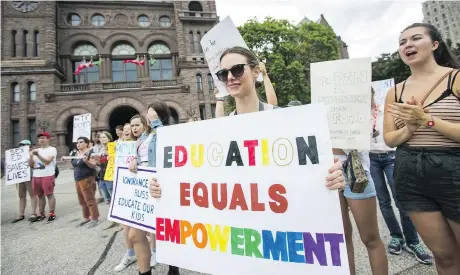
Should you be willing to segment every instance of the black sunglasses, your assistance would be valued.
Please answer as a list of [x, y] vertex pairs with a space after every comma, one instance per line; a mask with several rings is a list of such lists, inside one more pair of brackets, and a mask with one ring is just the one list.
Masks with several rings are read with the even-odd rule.
[[227, 82], [228, 78], [228, 75], [229, 71], [231, 72], [233, 76], [237, 78], [241, 77], [244, 73], [244, 66], [249, 64], [237, 64], [233, 66], [232, 67], [232, 68], [228, 70], [229, 69], [222, 69], [217, 72], [216, 75], [219, 80], [223, 82]]

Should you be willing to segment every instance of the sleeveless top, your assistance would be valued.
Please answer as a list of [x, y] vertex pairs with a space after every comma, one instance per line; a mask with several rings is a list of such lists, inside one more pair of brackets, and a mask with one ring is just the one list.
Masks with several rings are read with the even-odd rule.
[[[264, 102], [259, 101], [259, 111], [271, 110], [279, 108], [278, 106], [271, 105], [267, 103], [262, 103]], [[237, 110], [235, 109], [234, 111], [229, 114], [229, 116], [236, 115], [237, 115]]]
[[[433, 102], [423, 107], [424, 109], [429, 107], [430, 111], [429, 114], [442, 120], [454, 123], [460, 123], [460, 98], [455, 95], [453, 91], [453, 84], [459, 72], [458, 69], [456, 72], [452, 71], [448, 77], [447, 89]], [[407, 142], [408, 146], [419, 147], [460, 147], [460, 143], [448, 138], [432, 128], [422, 126], [415, 131], [412, 136]], [[399, 100], [397, 98], [397, 90], [395, 85], [395, 101], [399, 103], [404, 103], [401, 99], [404, 91], [406, 80], [403, 84]], [[394, 120], [398, 129], [403, 128], [405, 125], [404, 121], [396, 117]]]

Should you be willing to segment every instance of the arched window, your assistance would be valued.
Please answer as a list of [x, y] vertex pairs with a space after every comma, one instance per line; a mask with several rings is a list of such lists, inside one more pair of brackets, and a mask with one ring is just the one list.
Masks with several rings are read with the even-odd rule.
[[81, 17], [78, 15], [74, 13], [70, 14], [69, 14], [67, 18], [67, 23], [72, 26], [77, 26], [81, 24]]
[[195, 49], [194, 36], [192, 31], [190, 31], [189, 34], [189, 39], [190, 53], [194, 53], [195, 51]]
[[202, 78], [201, 74], [196, 74], [196, 81], [197, 87], [197, 91], [203, 91], [203, 87]]
[[135, 81], [138, 79], [137, 70], [137, 65], [133, 63], [125, 63], [124, 60], [131, 60], [136, 59], [136, 52], [135, 48], [131, 45], [127, 43], [120, 43], [112, 49], [112, 80], [116, 82], [121, 81]]
[[208, 87], [210, 91], [214, 90], [214, 85], [213, 78], [210, 72], [208, 75], [207, 73], [207, 81]]
[[26, 57], [28, 56], [28, 31], [24, 30], [23, 33], [23, 56]]
[[12, 32], [12, 57], [16, 57], [16, 49], [17, 45], [16, 38], [17, 32], [18, 31], [14, 30]]
[[151, 80], [169, 80], [173, 78], [173, 70], [171, 52], [168, 46], [162, 43], [154, 43], [149, 47], [148, 52], [149, 56], [155, 58], [149, 61], [149, 71]]
[[29, 82], [28, 85], [28, 98], [30, 102], [32, 102], [36, 101], [36, 83], [32, 82]]
[[[94, 66], [94, 62], [98, 62], [98, 52], [97, 48], [93, 45], [89, 43], [83, 43], [76, 46], [73, 50], [72, 55], [74, 78], [74, 83], [91, 83], [99, 81], [100, 71], [99, 66], [95, 65]], [[93, 65], [81, 70], [79, 74], [75, 75], [77, 69], [82, 63], [84, 59], [88, 63], [91, 59], [93, 58]]]
[[99, 14], [94, 14], [96, 15], [93, 15], [91, 19], [93, 27], [94, 26], [100, 27], [105, 25], [105, 19], [103, 15]]
[[172, 25], [171, 20], [168, 16], [161, 16], [159, 19], [160, 26], [165, 27], [170, 27]]
[[34, 57], [38, 57], [39, 49], [39, 31], [35, 31], [34, 34]]
[[98, 52], [96, 47], [90, 44], [86, 43], [85, 44], [81, 44], [78, 46], [74, 48], [73, 53], [74, 56], [89, 57], [93, 56], [97, 56]]
[[12, 97], [12, 101], [16, 103], [20, 101], [20, 85], [18, 83], [14, 82], [11, 86]]
[[203, 9], [201, 3], [198, 1], [191, 1], [188, 6], [190, 12], [191, 11], [203, 11]]
[[199, 51], [199, 53], [203, 53], [202, 47], [201, 46], [201, 42], [200, 44], [201, 40], [201, 32], [198, 31], [197, 34], [197, 47]]
[[138, 18], [138, 25], [141, 27], [148, 27], [150, 24], [150, 20], [148, 16], [144, 15], [140, 15]]

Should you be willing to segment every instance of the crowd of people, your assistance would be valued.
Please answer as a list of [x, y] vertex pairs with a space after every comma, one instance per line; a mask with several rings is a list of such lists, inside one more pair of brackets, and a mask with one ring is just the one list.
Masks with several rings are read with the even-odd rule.
[[[332, 149], [337, 161], [330, 169], [324, 186], [330, 190], [339, 190], [342, 215], [351, 274], [356, 274], [350, 212], [354, 217], [361, 239], [367, 250], [373, 275], [388, 274], [388, 262], [385, 246], [380, 236], [377, 215], [377, 201], [392, 238], [387, 247], [389, 253], [399, 255], [405, 250], [413, 254], [420, 263], [432, 265], [434, 259], [438, 273], [442, 275], [460, 275], [460, 81], [455, 81], [460, 69], [460, 63], [452, 54], [436, 28], [428, 24], [412, 24], [401, 33], [399, 43], [399, 53], [404, 63], [410, 67], [411, 75], [407, 80], [390, 89], [385, 102], [384, 131], [380, 133], [374, 129], [373, 136], [383, 135], [386, 145], [398, 148], [394, 151], [371, 150], [367, 151]], [[265, 68], [252, 51], [239, 47], [234, 47], [223, 52], [220, 59], [221, 69], [215, 76], [226, 85], [227, 93], [235, 99], [236, 109], [228, 115], [239, 115], [278, 108], [276, 94]], [[103, 180], [107, 165], [108, 145], [113, 139], [110, 133], [102, 132], [92, 147], [87, 137], [78, 138], [76, 151], [71, 153], [72, 159], [62, 158], [73, 170], [78, 199], [82, 209], [83, 220], [78, 226], [96, 227], [99, 223], [99, 214], [96, 196], [98, 189], [102, 198], [110, 204], [114, 182]], [[49, 206], [48, 223], [56, 220], [55, 209], [54, 184], [56, 173], [56, 149], [49, 145], [50, 133], [39, 133], [39, 148], [31, 147], [29, 163], [33, 171], [32, 182], [18, 184], [19, 206], [19, 216], [13, 223], [24, 220], [27, 192], [31, 198], [32, 214], [29, 220], [34, 223], [46, 219], [45, 210], [46, 198]], [[149, 106], [146, 114], [134, 115], [127, 124], [116, 127], [117, 142], [136, 141], [137, 157], [128, 168], [134, 174], [139, 166], [155, 167], [157, 128], [170, 126], [170, 111], [165, 103], [155, 102]], [[137, 261], [140, 275], [148, 275], [156, 264], [155, 235], [124, 225], [124, 239], [126, 250], [120, 263], [114, 267], [114, 271], [120, 271]], [[255, 88], [259, 73], [263, 74], [267, 103], [261, 102]], [[150, 182], [150, 195], [155, 198], [161, 198], [161, 183], [152, 178]], [[217, 96], [216, 117], [224, 116], [224, 98]], [[391, 194], [396, 204], [401, 218], [399, 223], [393, 210]], [[170, 265], [168, 275], [179, 274], [179, 268]], [[18, 146], [31, 146], [30, 141], [24, 140]], [[433, 256], [420, 244], [419, 235]], [[287, 107], [300, 105], [300, 102], [291, 102]], [[375, 109], [375, 104], [373, 100], [370, 108]]]

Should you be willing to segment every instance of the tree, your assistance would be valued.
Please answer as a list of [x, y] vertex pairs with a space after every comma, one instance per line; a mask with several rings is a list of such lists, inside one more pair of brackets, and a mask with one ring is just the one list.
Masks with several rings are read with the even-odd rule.
[[[322, 25], [314, 23], [303, 24], [296, 26], [286, 20], [278, 20], [268, 17], [262, 22], [258, 22], [256, 18], [247, 21], [243, 26], [239, 27], [240, 32], [249, 47], [261, 60], [265, 61], [267, 70], [276, 92], [279, 106], [286, 106], [290, 100], [298, 100], [305, 104], [310, 102], [310, 63], [331, 60], [339, 59], [338, 46], [338, 42], [332, 29]], [[234, 108], [233, 99], [227, 101], [226, 111], [230, 110]], [[259, 87], [258, 92], [260, 97], [265, 101], [265, 94], [263, 87]]]
[[394, 78], [396, 83], [402, 82], [410, 76], [410, 69], [401, 59], [398, 52], [395, 52], [391, 54], [385, 53], [380, 56], [377, 61], [372, 63], [372, 80], [374, 81], [387, 79]]

